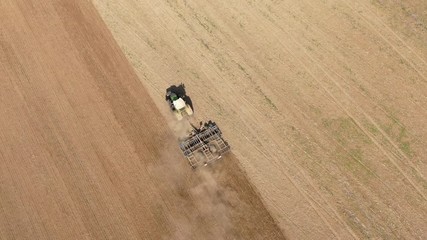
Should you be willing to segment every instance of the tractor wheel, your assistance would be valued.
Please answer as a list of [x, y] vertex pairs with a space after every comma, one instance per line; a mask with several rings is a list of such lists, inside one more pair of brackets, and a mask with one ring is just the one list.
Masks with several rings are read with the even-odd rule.
[[192, 114], [193, 116], [193, 111], [191, 107], [187, 104], [186, 107], [185, 112], [186, 110], [187, 115], [191, 116]]

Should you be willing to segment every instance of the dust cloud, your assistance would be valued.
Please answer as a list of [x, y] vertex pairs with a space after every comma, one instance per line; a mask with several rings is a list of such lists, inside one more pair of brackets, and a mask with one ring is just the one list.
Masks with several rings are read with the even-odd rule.
[[200, 167], [193, 171], [187, 163], [185, 158], [181, 155], [178, 145], [179, 140], [187, 136], [192, 129], [190, 122], [185, 119], [181, 121], [172, 121], [168, 123], [176, 138], [170, 140], [164, 145], [161, 158], [164, 165], [152, 170], [159, 172], [163, 179], [160, 181], [162, 186], [178, 196], [179, 202], [173, 202], [177, 211], [169, 216], [169, 221], [173, 230], [168, 235], [163, 237], [163, 239], [224, 239], [233, 238], [232, 224], [231, 214], [239, 203], [239, 198], [237, 193], [232, 189], [222, 185], [220, 181], [223, 176], [222, 170], [217, 165], [204, 167]]

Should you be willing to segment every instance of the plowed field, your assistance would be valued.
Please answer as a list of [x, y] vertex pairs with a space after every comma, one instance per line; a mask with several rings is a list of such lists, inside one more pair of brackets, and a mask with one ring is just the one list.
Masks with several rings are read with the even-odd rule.
[[169, 128], [168, 119], [163, 117], [91, 3], [84, 0], [71, 1], [65, 0], [34, 1], [5, 0], [0, 3], [0, 239], [240, 239], [260, 238], [269, 239], [283, 238], [283, 234], [265, 208], [232, 154], [211, 168], [193, 173], [181, 155], [174, 132]]

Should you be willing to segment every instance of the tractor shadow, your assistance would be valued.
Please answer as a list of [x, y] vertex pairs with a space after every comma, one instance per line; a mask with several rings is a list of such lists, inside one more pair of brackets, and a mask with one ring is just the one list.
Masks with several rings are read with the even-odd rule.
[[167, 101], [167, 98], [166, 93], [169, 91], [173, 92], [178, 95], [178, 97], [182, 98], [192, 109], [194, 113], [194, 109], [192, 101], [190, 97], [186, 95], [185, 85], [181, 83], [182, 84], [178, 85], [179, 86], [173, 85], [166, 89], [165, 97]]

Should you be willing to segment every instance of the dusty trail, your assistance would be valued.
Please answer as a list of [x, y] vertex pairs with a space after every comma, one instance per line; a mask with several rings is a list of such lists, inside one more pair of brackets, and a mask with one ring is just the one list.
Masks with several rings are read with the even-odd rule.
[[0, 4], [0, 239], [250, 239], [284, 239], [283, 234], [267, 211], [232, 154], [212, 168], [193, 173], [180, 154], [175, 137], [164, 117], [159, 111], [96, 11], [89, 1], [70, 1], [60, 0], [38, 1], [4, 0]]
[[427, 32], [426, 3], [419, 0], [407, 2], [385, 1], [272, 1], [164, 1], [124, 0], [120, 2], [92, 0], [155, 102], [161, 104], [164, 89], [171, 84], [183, 82], [195, 103], [195, 112], [200, 119], [214, 118], [222, 128], [240, 162], [271, 213], [288, 236], [295, 239], [368, 238], [390, 239], [409, 238], [426, 239], [427, 193], [427, 165], [426, 161], [427, 127], [426, 42]]

